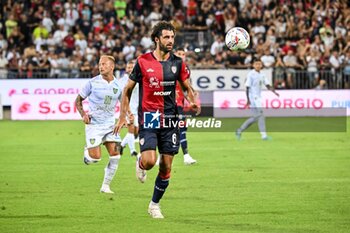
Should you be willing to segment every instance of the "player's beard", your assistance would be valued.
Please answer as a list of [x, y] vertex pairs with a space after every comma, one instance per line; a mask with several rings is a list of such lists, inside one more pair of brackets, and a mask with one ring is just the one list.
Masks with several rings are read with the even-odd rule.
[[172, 45], [170, 49], [167, 48], [167, 46], [160, 42], [159, 45], [160, 52], [161, 51], [164, 53], [170, 53], [168, 52], [172, 51], [173, 46]]

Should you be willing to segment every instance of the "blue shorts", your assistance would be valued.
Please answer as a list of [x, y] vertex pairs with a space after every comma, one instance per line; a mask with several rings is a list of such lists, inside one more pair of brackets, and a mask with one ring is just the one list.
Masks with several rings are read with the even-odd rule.
[[141, 126], [139, 131], [139, 135], [140, 151], [142, 152], [148, 150], [156, 150], [157, 145], [158, 146], [158, 150], [160, 154], [167, 154], [174, 155], [178, 153], [179, 147], [179, 129], [177, 128], [172, 128], [150, 129], [145, 129]]

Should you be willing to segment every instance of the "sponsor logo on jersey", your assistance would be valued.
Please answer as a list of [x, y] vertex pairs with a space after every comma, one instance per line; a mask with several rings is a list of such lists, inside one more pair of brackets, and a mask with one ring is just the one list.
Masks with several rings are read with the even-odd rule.
[[175, 81], [161, 81], [160, 84], [162, 86], [174, 86], [175, 85]]
[[151, 68], [150, 68], [145, 71], [149, 73], [153, 72], [155, 71]]
[[167, 96], [171, 94], [171, 91], [155, 91], [154, 94], [156, 96]]
[[149, 87], [154, 88], [159, 88], [159, 80], [155, 77], [150, 77], [149, 80], [149, 84], [150, 82]]

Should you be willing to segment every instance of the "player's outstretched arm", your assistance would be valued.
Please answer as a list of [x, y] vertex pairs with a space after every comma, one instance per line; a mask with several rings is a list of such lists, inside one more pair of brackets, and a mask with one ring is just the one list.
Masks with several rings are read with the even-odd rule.
[[119, 133], [122, 127], [127, 123], [126, 119], [127, 113], [129, 109], [129, 104], [132, 92], [136, 84], [136, 82], [130, 79], [129, 79], [122, 93], [122, 100], [121, 105], [120, 116], [116, 125], [114, 129], [114, 133]]
[[267, 89], [273, 92], [275, 95], [279, 97], [279, 95], [272, 86], [268, 85], [266, 85]]
[[90, 122], [90, 117], [85, 112], [83, 109], [83, 105], [82, 103], [84, 99], [84, 98], [79, 95], [78, 95], [75, 101], [75, 104], [76, 108], [80, 114], [84, 123], [87, 124], [91, 123]]
[[188, 100], [191, 107], [195, 112], [196, 110], [196, 115], [199, 115], [201, 111], [201, 106], [198, 104], [196, 102], [194, 90], [189, 81], [189, 79], [184, 80], [186, 81], [179, 81], [181, 86], [183, 90], [183, 91], [187, 92], [187, 100]]

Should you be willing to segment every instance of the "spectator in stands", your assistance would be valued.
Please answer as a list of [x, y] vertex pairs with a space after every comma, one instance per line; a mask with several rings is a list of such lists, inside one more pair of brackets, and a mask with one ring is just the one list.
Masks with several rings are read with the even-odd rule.
[[260, 59], [261, 60], [264, 67], [265, 68], [273, 68], [275, 65], [275, 57], [270, 53], [269, 49], [265, 49], [264, 54]]
[[[69, 73], [69, 78], [80, 78], [80, 69], [82, 65], [82, 58], [83, 56], [79, 54], [75, 54], [77, 55], [74, 55], [69, 64], [70, 74]], [[84, 77], [87, 78], [89, 77]]]
[[283, 62], [286, 68], [287, 82], [287, 87], [290, 88], [295, 88], [295, 83], [296, 69], [302, 68], [302, 66], [298, 63], [297, 58], [294, 54], [293, 50], [288, 50], [288, 54], [283, 57]]
[[48, 33], [52, 32], [54, 25], [54, 23], [52, 19], [51, 15], [49, 11], [44, 11], [44, 17], [42, 21], [42, 24], [46, 29]]
[[197, 2], [196, 0], [189, 0], [187, 4], [186, 19], [187, 24], [192, 24], [193, 20], [195, 19], [197, 15], [197, 11], [198, 7]]
[[275, 89], [284, 89], [287, 87], [285, 79], [285, 65], [284, 63], [281, 55], [278, 55], [276, 60], [275, 67], [274, 71], [275, 77], [274, 85]]
[[333, 46], [334, 40], [335, 40], [334, 35], [334, 33], [331, 27], [325, 26], [326, 27], [322, 27], [319, 31], [320, 37], [325, 47], [326, 52], [330, 52]]
[[5, 53], [1, 47], [0, 45], [0, 79], [2, 79], [7, 78], [8, 72], [8, 63], [9, 63], [7, 59], [6, 58]]
[[151, 12], [145, 19], [146, 24], [151, 28], [156, 24], [162, 20], [162, 15], [160, 11], [160, 7], [161, 6], [158, 5], [154, 6]]
[[6, 41], [3, 35], [3, 34], [0, 33], [0, 50], [5, 53], [8, 47], [8, 44], [7, 39]]
[[308, 79], [309, 81], [307, 87], [312, 88], [318, 83], [319, 77], [318, 72], [319, 68], [318, 65], [320, 61], [320, 58], [318, 50], [312, 49], [308, 54], [306, 57], [307, 67], [308, 75]]
[[342, 58], [340, 57], [339, 56], [338, 51], [334, 50], [333, 50], [332, 54], [329, 59], [329, 61], [331, 65], [332, 79], [331, 83], [329, 83], [331, 88], [339, 88], [340, 86], [341, 78], [341, 74], [340, 70], [342, 62]]
[[22, 14], [20, 17], [20, 19], [18, 25], [20, 31], [24, 36], [23, 42], [22, 46], [24, 46], [21, 48], [24, 48], [32, 44], [32, 30], [29, 24], [28, 20], [28, 16], [26, 14]]
[[55, 40], [57, 45], [62, 44], [63, 39], [68, 35], [68, 30], [67, 32], [64, 28], [64, 25], [59, 25], [57, 30], [54, 32], [53, 37]]
[[79, 14], [77, 10], [76, 9], [76, 5], [71, 2], [66, 2], [65, 5], [65, 22], [69, 28], [70, 29], [75, 26], [76, 22], [79, 18]]
[[163, 20], [168, 21], [170, 21], [171, 20], [173, 15], [174, 15], [175, 9], [174, 5], [173, 5], [171, 0], [163, 0], [162, 12], [161, 13], [163, 17]]
[[140, 44], [146, 51], [149, 51], [153, 45], [152, 39], [151, 38], [149, 34], [150, 33], [146, 33], [146, 35], [145, 33], [141, 39]]
[[241, 53], [236, 51], [229, 51], [227, 52], [226, 67], [231, 68], [238, 68], [236, 69], [242, 68], [246, 68], [245, 61], [245, 57], [241, 56]]
[[319, 83], [315, 88], [317, 90], [321, 90], [328, 89], [327, 84], [325, 80], [320, 80]]
[[59, 55], [57, 60], [58, 68], [62, 69], [61, 70], [60, 73], [60, 77], [64, 78], [68, 78], [69, 73], [69, 69], [70, 61], [66, 55], [66, 54], [63, 50]]
[[20, 66], [22, 63], [21, 57], [19, 52], [18, 52], [17, 48], [12, 48], [7, 54], [6, 58], [8, 61], [8, 66], [9, 70], [8, 74], [8, 78], [19, 78], [20, 76], [19, 74], [20, 70]]
[[216, 35], [215, 37], [215, 41], [213, 42], [211, 46], [210, 53], [213, 56], [215, 56], [217, 53], [222, 52], [225, 45], [223, 36], [220, 35]]
[[344, 78], [343, 76], [344, 84], [344, 88], [350, 88], [350, 49], [348, 49], [346, 53], [346, 56], [344, 58], [343, 65], [342, 63], [343, 68], [343, 72]]
[[119, 19], [125, 18], [123, 17], [127, 14], [126, 13], [127, 4], [125, 0], [116, 0], [114, 1], [114, 5], [116, 12], [116, 13]]
[[124, 56], [125, 56], [125, 60], [128, 61], [134, 59], [134, 57], [136, 49], [134, 45], [132, 45], [131, 40], [131, 38], [127, 38], [126, 41], [126, 42], [125, 46], [124, 46], [122, 51]]
[[66, 48], [65, 51], [66, 56], [70, 56], [74, 53], [73, 52], [75, 45], [75, 41], [72, 31], [69, 31], [66, 37], [65, 36], [63, 40], [62, 43], [63, 41], [63, 46]]
[[8, 46], [9, 49], [19, 47], [22, 43], [23, 45], [24, 36], [20, 31], [18, 26], [15, 26], [12, 31], [9, 37], [7, 38]]
[[5, 22], [6, 30], [6, 38], [8, 38], [12, 35], [11, 34], [15, 27], [17, 27], [18, 23], [15, 19], [15, 18], [14, 14], [10, 14], [8, 18]]
[[38, 78], [49, 78], [51, 66], [48, 56], [47, 51], [44, 51], [40, 58], [38, 66], [38, 70], [36, 76]]

